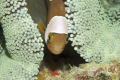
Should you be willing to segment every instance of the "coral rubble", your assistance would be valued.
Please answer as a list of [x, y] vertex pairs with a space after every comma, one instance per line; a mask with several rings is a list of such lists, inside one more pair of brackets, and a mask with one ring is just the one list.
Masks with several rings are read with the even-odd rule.
[[[97, 64], [93, 62], [91, 63], [84, 64], [80, 64], [79, 67], [74, 67], [76, 66], [71, 67], [71, 69], [67, 71], [62, 71], [58, 70], [56, 71], [60, 74], [59, 75], [51, 76], [51, 75], [48, 69], [46, 68], [45, 68], [40, 72], [39, 73], [39, 80], [42, 80], [40, 79], [45, 80], [119, 80], [120, 78], [120, 67], [118, 67], [118, 65], [120, 66], [120, 63], [116, 60], [109, 64], [110, 63], [103, 63]], [[42, 75], [44, 76], [41, 76]]]

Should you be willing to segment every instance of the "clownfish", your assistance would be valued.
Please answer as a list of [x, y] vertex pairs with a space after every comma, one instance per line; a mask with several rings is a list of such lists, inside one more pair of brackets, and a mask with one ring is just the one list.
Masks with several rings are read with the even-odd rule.
[[67, 21], [65, 17], [61, 16], [54, 16], [50, 21], [48, 25], [47, 24], [47, 28], [45, 32], [45, 41], [49, 50], [54, 54], [59, 54], [63, 51], [65, 46], [68, 42], [68, 32]]
[[48, 48], [52, 53], [57, 55], [61, 53], [62, 53], [63, 49], [64, 51], [65, 46], [68, 42], [68, 30], [67, 19], [64, 17], [66, 12], [65, 13], [65, 9], [64, 2], [61, 0], [51, 0], [53, 1], [46, 0], [48, 9], [48, 20], [47, 24], [48, 22], [47, 27], [45, 33], [45, 43], [46, 43]]
[[[67, 21], [66, 17], [64, 17], [66, 13], [65, 10], [64, 2], [61, 0], [55, 0], [49, 1], [51, 0], [46, 0], [47, 8], [48, 9], [48, 14], [46, 14], [47, 12], [44, 12], [46, 11], [42, 9], [46, 9], [43, 7], [40, 6], [40, 4], [41, 5], [45, 6], [43, 4], [44, 0], [26, 0], [28, 4], [27, 6], [28, 10], [28, 14], [29, 12], [30, 14], [31, 15], [33, 20], [35, 20], [33, 21], [39, 25], [37, 26], [40, 33], [43, 34], [44, 34], [44, 39], [47, 46], [50, 52], [56, 55], [60, 54], [64, 50], [65, 46], [68, 42], [68, 30]], [[46, 21], [48, 22], [45, 22], [44, 15], [47, 15], [47, 19]], [[46, 23], [47, 24], [46, 27], [47, 25], [47, 29], [44, 24]], [[41, 9], [38, 9], [39, 5]], [[32, 5], [29, 5], [30, 4]], [[42, 11], [42, 14], [41, 12]]]

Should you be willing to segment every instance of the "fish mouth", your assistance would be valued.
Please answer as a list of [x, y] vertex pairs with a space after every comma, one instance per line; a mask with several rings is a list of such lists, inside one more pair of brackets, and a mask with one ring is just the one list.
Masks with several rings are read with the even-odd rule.
[[61, 53], [62, 53], [63, 49], [58, 50], [54, 49], [51, 50], [52, 53], [57, 55]]
[[50, 52], [56, 55], [57, 55], [63, 52], [64, 48], [65, 47], [60, 48], [56, 48], [52, 46], [47, 44], [47, 46]]
[[55, 50], [54, 48], [54, 51], [59, 52], [63, 51], [61, 50]]

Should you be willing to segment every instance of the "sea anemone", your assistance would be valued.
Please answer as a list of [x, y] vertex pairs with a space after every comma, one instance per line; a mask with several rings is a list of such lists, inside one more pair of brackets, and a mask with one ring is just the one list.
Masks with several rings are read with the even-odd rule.
[[[101, 5], [101, 1], [99, 0], [93, 1], [95, 0], [68, 0], [65, 3], [67, 7], [66, 8], [66, 12], [67, 12], [66, 16], [68, 19], [68, 23], [70, 36], [69, 40], [72, 41], [72, 45], [77, 52], [82, 57], [88, 62], [98, 62], [96, 63], [105, 62], [111, 62], [113, 58], [120, 59], [120, 39], [120, 19], [119, 14], [120, 12], [118, 7], [115, 8], [113, 12], [111, 9], [107, 10]], [[117, 16], [112, 16], [111, 14], [113, 14]], [[112, 13], [109, 12], [110, 11], [112, 11]], [[112, 19], [113, 21], [110, 20]], [[116, 15], [115, 13], [116, 11]], [[111, 15], [111, 17], [109, 16]], [[107, 12], [108, 10], [108, 13]]]
[[[29, 79], [33, 79], [34, 80], [38, 78], [34, 76], [40, 71], [38, 69], [40, 64], [43, 59], [44, 53], [43, 55], [44, 46], [42, 42], [43, 42], [42, 37], [41, 39], [41, 35], [39, 32], [37, 28], [37, 24], [34, 23], [30, 15], [27, 13], [28, 9], [25, 6], [28, 4], [24, 1], [26, 0], [1, 0], [0, 3], [0, 21], [2, 26], [3, 32], [5, 38], [6, 44], [5, 43], [8, 53], [11, 56], [5, 55], [7, 54], [5, 48], [3, 54], [1, 54], [0, 61], [0, 79], [3, 80], [7, 79], [16, 80], [25, 79], [25, 80]], [[0, 50], [1, 52], [1, 48], [0, 46]]]

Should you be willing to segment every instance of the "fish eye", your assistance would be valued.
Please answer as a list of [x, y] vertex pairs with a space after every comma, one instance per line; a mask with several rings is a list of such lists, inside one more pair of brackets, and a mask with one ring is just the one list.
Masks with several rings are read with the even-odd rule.
[[52, 42], [53, 38], [53, 36], [51, 32], [50, 32], [48, 36], [48, 39], [46, 39], [50, 42]]
[[48, 37], [48, 40], [50, 40], [50, 34]]
[[68, 41], [68, 37], [66, 37], [66, 41]]
[[68, 42], [68, 36], [66, 36], [66, 45]]

